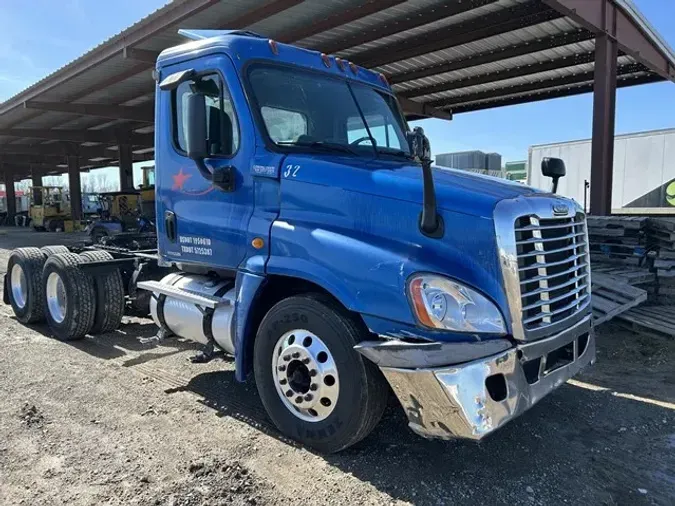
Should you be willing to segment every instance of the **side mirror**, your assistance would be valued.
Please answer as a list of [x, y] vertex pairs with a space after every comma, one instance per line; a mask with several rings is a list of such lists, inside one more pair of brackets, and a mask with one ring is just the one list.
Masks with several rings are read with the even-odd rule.
[[187, 152], [188, 157], [195, 161], [199, 165], [208, 156], [207, 145], [207, 129], [205, 99], [204, 95], [196, 93], [192, 93], [188, 95], [184, 114], [187, 118], [187, 127], [185, 132]]
[[415, 158], [422, 162], [431, 161], [431, 156], [430, 143], [423, 130], [421, 127], [415, 127], [411, 132], [407, 132], [406, 136], [411, 154]]
[[566, 168], [563, 160], [559, 158], [546, 157], [542, 160], [541, 167], [542, 174], [546, 177], [552, 178], [553, 182], [552, 192], [557, 193], [558, 182], [559, 178], [566, 176]]

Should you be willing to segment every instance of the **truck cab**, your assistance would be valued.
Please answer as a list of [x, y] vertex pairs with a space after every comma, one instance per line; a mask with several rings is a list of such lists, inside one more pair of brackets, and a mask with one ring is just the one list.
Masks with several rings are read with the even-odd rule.
[[[6, 296], [21, 321], [35, 322], [43, 315], [29, 312], [30, 290], [44, 293], [47, 320], [61, 339], [82, 338], [88, 326], [72, 324], [73, 332], [53, 318], [52, 308], [70, 307], [53, 287], [79, 269], [103, 277], [106, 269], [130, 269], [125, 281], [130, 297], [143, 290], [151, 292], [150, 312], [159, 328], [159, 339], [175, 335], [205, 344], [201, 359], [210, 359], [217, 348], [234, 355], [238, 381], [253, 376], [264, 407], [281, 432], [323, 452], [337, 452], [363, 439], [378, 423], [392, 390], [406, 413], [410, 428], [423, 437], [481, 439], [513, 419], [596, 359], [591, 316], [590, 265], [585, 215], [576, 202], [513, 182], [431, 166], [429, 143], [420, 128], [410, 129], [385, 76], [333, 56], [275, 42], [247, 31], [191, 32], [191, 42], [161, 52], [156, 67], [156, 117], [155, 134], [157, 251], [93, 253], [81, 261], [72, 252], [46, 261], [42, 285], [29, 274], [40, 271], [41, 251], [26, 251], [9, 259]], [[555, 182], [564, 175], [564, 163], [552, 158], [541, 167]], [[81, 267], [68, 270], [59, 266], [66, 261]], [[75, 281], [86, 285], [86, 274]]]

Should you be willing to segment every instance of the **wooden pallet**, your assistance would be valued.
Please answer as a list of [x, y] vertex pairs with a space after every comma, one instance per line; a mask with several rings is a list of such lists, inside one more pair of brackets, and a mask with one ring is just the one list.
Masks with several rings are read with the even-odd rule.
[[592, 308], [594, 323], [597, 325], [606, 322], [624, 312], [646, 301], [647, 299], [647, 291], [630, 285], [618, 277], [605, 274], [592, 272]]
[[591, 268], [592, 276], [596, 274], [603, 274], [617, 278], [622, 281], [631, 285], [646, 284], [651, 284], [655, 282], [656, 278], [655, 274], [649, 271], [646, 267], [638, 268], [628, 266], [626, 267], [619, 267], [614, 265], [601, 264], [592, 264]]
[[639, 230], [645, 228], [648, 222], [648, 218], [641, 216], [627, 216], [623, 217], [619, 216], [587, 216], [588, 228], [598, 228], [602, 227], [619, 228], [634, 230]]
[[618, 318], [622, 323], [627, 323], [631, 329], [637, 332], [644, 332], [645, 329], [650, 332], [671, 337], [675, 337], [675, 306], [645, 306], [633, 308], [619, 315]]

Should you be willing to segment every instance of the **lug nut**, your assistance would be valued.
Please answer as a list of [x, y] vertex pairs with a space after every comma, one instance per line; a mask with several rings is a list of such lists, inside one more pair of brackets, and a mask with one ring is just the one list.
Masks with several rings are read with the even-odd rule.
[[312, 377], [316, 376], [317, 375], [317, 371], [314, 369], [313, 369], [309, 371], [309, 375]]
[[286, 366], [284, 365], [282, 365], [278, 367], [278, 370], [283, 372], [284, 371], [286, 370]]
[[318, 385], [315, 383], [314, 383], [310, 385], [310, 390], [315, 391], [318, 389]]
[[298, 404], [302, 403], [303, 399], [302, 396], [298, 396], [295, 400], [296, 403]]
[[310, 359], [308, 358], [304, 358], [302, 361], [303, 364], [308, 364], [310, 363]]
[[290, 355], [285, 355], [283, 358], [284, 361], [290, 361], [291, 358]]
[[286, 391], [286, 396], [288, 397], [292, 397], [293, 393], [293, 391], [289, 389], [289, 390]]
[[279, 380], [279, 382], [281, 385], [285, 385], [287, 384], [287, 380], [286, 379], [283, 379]]
[[299, 352], [294, 352], [292, 355], [292, 357], [296, 359], [299, 358], [300, 355]]
[[304, 398], [305, 401], [311, 401], [313, 398], [312, 394], [309, 394], [309, 393], [305, 395]]

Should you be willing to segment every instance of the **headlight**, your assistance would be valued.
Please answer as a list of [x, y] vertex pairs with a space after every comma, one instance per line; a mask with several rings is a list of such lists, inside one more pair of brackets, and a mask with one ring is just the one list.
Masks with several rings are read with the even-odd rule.
[[414, 312], [419, 322], [426, 327], [461, 332], [474, 332], [502, 334], [506, 333], [505, 323], [498, 308], [482, 294], [455, 281], [434, 274], [420, 274], [412, 277], [409, 282], [408, 288]]

